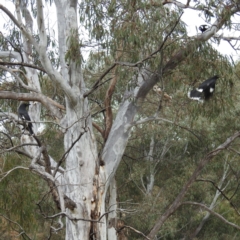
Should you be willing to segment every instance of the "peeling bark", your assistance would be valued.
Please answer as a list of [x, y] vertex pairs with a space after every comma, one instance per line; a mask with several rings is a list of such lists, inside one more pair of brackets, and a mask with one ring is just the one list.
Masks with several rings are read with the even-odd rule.
[[[116, 181], [114, 178], [113, 180], [110, 184], [108, 195], [107, 197], [108, 199], [106, 211], [109, 212], [107, 218], [107, 235], [108, 239], [115, 240], [117, 240], [117, 230], [118, 228], [116, 224], [117, 222], [117, 211], [116, 213], [117, 207], [117, 196]], [[115, 223], [114, 225], [113, 222]], [[112, 220], [114, 219], [114, 221]]]
[[[117, 68], [115, 67], [114, 71], [113, 69], [113, 74], [114, 76], [112, 80], [111, 81], [105, 96], [105, 107], [106, 111], [105, 122], [105, 126], [104, 137], [105, 143], [107, 139], [112, 126], [113, 118], [111, 102], [112, 98], [115, 88], [117, 81], [117, 77], [116, 72]], [[116, 61], [118, 61], [122, 55], [122, 51], [118, 51], [116, 59]]]

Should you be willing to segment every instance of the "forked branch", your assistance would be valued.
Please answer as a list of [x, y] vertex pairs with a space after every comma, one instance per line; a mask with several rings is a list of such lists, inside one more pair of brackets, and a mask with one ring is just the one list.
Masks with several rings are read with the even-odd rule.
[[240, 137], [240, 131], [239, 131], [227, 139], [224, 143], [220, 145], [215, 149], [207, 154], [205, 158], [202, 159], [197, 167], [191, 176], [185, 184], [178, 195], [175, 199], [172, 204], [170, 204], [164, 214], [160, 216], [156, 223], [148, 235], [149, 239], [154, 239], [154, 237], [160, 229], [164, 223], [169, 217], [171, 215], [181, 206], [183, 199], [186, 194], [188, 190], [196, 180], [196, 179], [199, 175], [204, 167], [217, 155], [224, 150], [229, 147], [231, 143], [239, 137]]

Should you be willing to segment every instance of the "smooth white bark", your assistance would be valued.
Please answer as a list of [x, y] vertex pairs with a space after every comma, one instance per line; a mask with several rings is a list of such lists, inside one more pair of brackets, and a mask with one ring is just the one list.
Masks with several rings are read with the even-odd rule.
[[[116, 181], [114, 177], [113, 181], [111, 181], [109, 189], [109, 194], [108, 199], [109, 197], [108, 208], [105, 210], [108, 212], [107, 225], [107, 239], [112, 240], [117, 240], [117, 235], [116, 230], [117, 226], [117, 196]], [[116, 224], [113, 224], [114, 223]]]

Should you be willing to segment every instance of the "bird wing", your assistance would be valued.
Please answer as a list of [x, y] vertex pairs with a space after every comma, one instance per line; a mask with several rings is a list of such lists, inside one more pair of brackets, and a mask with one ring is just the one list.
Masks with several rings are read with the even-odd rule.
[[200, 92], [202, 92], [208, 89], [210, 89], [210, 92], [213, 92], [215, 87], [215, 85], [217, 78], [215, 77], [211, 77], [213, 78], [210, 78], [206, 80], [202, 83], [201, 83], [197, 89], [196, 90]]
[[27, 112], [23, 112], [25, 113], [21, 112], [19, 113], [22, 119], [24, 120], [31, 121], [31, 120]]
[[202, 93], [198, 91], [195, 89], [189, 92], [188, 93], [188, 97], [191, 99], [201, 101], [202, 99]]

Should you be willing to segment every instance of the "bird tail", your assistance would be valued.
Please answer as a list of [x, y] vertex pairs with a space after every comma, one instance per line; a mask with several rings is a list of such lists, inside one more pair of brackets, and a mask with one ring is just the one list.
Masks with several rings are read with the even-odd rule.
[[29, 131], [30, 135], [34, 135], [34, 133], [32, 129], [32, 123], [28, 123], [28, 129], [27, 130]]

